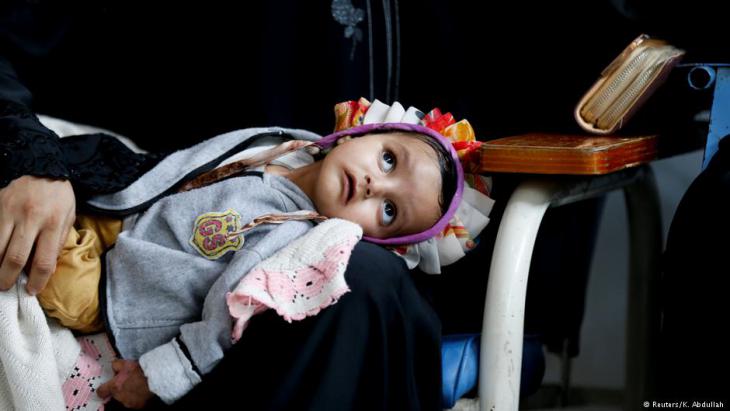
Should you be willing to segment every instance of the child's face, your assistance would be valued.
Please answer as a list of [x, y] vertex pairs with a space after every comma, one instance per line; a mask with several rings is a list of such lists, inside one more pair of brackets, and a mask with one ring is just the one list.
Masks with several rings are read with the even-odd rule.
[[433, 226], [441, 216], [439, 201], [441, 190], [441, 174], [436, 154], [433, 148], [417, 138], [396, 132], [358, 137], [337, 146], [320, 161], [319, 173], [309, 195], [318, 211], [325, 216], [343, 218], [357, 223], [363, 227], [364, 235], [376, 238], [386, 238], [421, 232]]

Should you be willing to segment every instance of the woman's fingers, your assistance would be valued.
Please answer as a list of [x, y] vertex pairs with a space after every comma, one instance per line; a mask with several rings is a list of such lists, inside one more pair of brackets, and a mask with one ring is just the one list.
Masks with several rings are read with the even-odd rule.
[[25, 224], [15, 226], [2, 261], [0, 265], [0, 289], [4, 291], [9, 289], [16, 281], [23, 267], [25, 266], [32, 249], [34, 241], [37, 231]]
[[45, 228], [40, 231], [35, 246], [35, 250], [27, 287], [28, 294], [34, 295], [43, 290], [55, 271], [58, 257], [75, 219], [75, 210], [66, 210], [66, 215], [62, 220], [61, 224], [56, 223], [54, 219], [50, 219]]
[[[13, 221], [7, 218], [5, 214], [0, 208], [0, 267], [1, 265], [8, 245], [10, 240], [10, 237], [13, 231]], [[5, 284], [0, 276], [0, 287]]]
[[35, 244], [36, 248], [29, 275], [28, 292], [35, 293], [42, 291], [54, 270], [60, 247], [69, 228], [74, 221], [75, 201], [73, 190], [69, 182], [29, 176], [23, 176], [11, 182], [7, 187], [0, 189], [0, 289], [7, 290], [14, 284], [18, 276], [27, 263]]
[[63, 231], [60, 225], [49, 227], [39, 233], [38, 235], [28, 282], [26, 288], [29, 294], [34, 295], [44, 289], [52, 274], [55, 272], [57, 257], [59, 253], [59, 245], [61, 236]]
[[7, 280], [2, 268], [3, 262], [9, 245], [15, 222], [12, 213], [11, 206], [8, 202], [10, 198], [5, 189], [1, 189], [0, 192], [0, 290], [6, 290], [12, 286], [15, 281], [9, 274]]

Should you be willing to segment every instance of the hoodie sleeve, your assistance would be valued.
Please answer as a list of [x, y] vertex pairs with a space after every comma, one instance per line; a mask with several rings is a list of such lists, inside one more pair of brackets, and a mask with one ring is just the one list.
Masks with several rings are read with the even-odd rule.
[[244, 249], [237, 251], [226, 270], [207, 293], [203, 309], [201, 320], [185, 324], [180, 327], [180, 334], [174, 339], [143, 354], [139, 360], [149, 385], [150, 390], [168, 404], [174, 402], [185, 394], [201, 381], [201, 377], [213, 369], [232, 345], [232, 337], [233, 321], [230, 315], [226, 301], [226, 294], [234, 290], [242, 278], [262, 261], [307, 231], [311, 226], [309, 222], [297, 221], [289, 221], [280, 225], [272, 226], [266, 235], [250, 250]]

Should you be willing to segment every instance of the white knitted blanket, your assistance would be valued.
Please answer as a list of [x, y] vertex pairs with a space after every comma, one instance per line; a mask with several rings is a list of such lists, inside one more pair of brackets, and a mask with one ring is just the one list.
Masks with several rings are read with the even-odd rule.
[[0, 410], [42, 410], [46, 411], [65, 410], [64, 398], [61, 389], [62, 383], [71, 372], [73, 368], [80, 351], [80, 346], [69, 330], [62, 327], [53, 320], [48, 321], [36, 298], [29, 295], [25, 290], [26, 277], [22, 274], [16, 284], [9, 290], [4, 292], [0, 291]]

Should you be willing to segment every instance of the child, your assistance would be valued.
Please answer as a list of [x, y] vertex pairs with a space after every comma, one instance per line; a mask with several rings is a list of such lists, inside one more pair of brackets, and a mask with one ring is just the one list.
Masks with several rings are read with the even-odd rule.
[[[214, 233], [238, 233], [244, 225], [263, 215], [290, 216], [293, 211], [309, 210], [327, 217], [339, 217], [361, 225], [365, 239], [382, 244], [408, 244], [424, 241], [444, 229], [460, 203], [464, 177], [455, 151], [447, 140], [429, 128], [409, 124], [389, 123], [357, 127], [322, 138], [313, 144], [320, 152], [314, 162], [292, 169], [284, 163], [265, 164], [258, 172], [251, 172], [191, 190], [164, 196], [181, 183], [179, 176], [209, 168], [220, 157], [250, 144], [262, 136], [280, 138], [287, 134], [298, 139], [316, 141], [316, 136], [300, 130], [252, 129], [225, 134], [181, 152], [174, 153], [123, 191], [89, 200], [90, 207], [120, 216], [147, 208], [113, 227], [96, 219], [79, 218], [79, 222], [87, 228], [70, 234], [70, 240], [80, 237], [82, 244], [92, 243], [93, 252], [83, 258], [98, 261], [80, 278], [77, 270], [62, 270], [63, 263], [39, 298], [47, 313], [70, 327], [87, 332], [99, 331], [103, 322], [122, 359], [140, 359], [115, 364], [116, 378], [99, 389], [100, 396], [112, 394], [129, 406], [142, 406], [154, 393], [168, 403], [180, 398], [217, 364], [230, 344], [231, 319], [223, 297], [258, 263], [306, 232], [313, 223], [286, 217], [278, 224], [261, 224], [241, 235], [215, 237]], [[111, 242], [116, 244], [105, 256], [97, 257]], [[302, 151], [297, 151], [293, 164], [301, 163]], [[64, 252], [72, 253], [75, 248], [71, 240]], [[84, 236], [94, 237], [97, 232], [100, 240], [84, 240]]]

